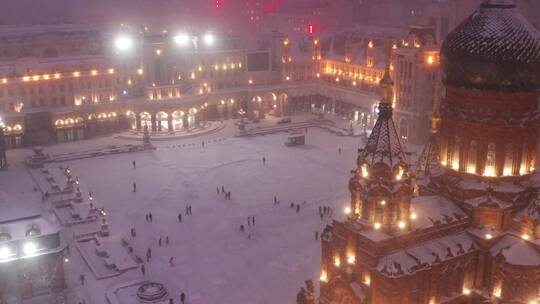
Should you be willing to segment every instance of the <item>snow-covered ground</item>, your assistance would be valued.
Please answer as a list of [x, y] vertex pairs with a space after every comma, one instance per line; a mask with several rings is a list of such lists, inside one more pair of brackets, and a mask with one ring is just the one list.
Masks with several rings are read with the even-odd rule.
[[[297, 292], [307, 278], [316, 281], [319, 275], [321, 246], [314, 238], [315, 231], [321, 231], [331, 219], [320, 220], [318, 213], [319, 205], [328, 205], [334, 209], [334, 217], [343, 218], [342, 209], [350, 202], [347, 186], [350, 170], [354, 167], [360, 139], [334, 135], [314, 127], [307, 133], [305, 146], [288, 148], [283, 145], [287, 137], [286, 133], [250, 138], [235, 138], [236, 129], [229, 120], [225, 129], [200, 137], [174, 141], [154, 142], [156, 150], [86, 159], [67, 163], [86, 191], [93, 191], [96, 201], [107, 210], [112, 239], [130, 238], [130, 228], [136, 228], [135, 252], [143, 257], [148, 247], [152, 247], [152, 260], [146, 264], [147, 273], [144, 277], [139, 269], [130, 270], [119, 276], [97, 281], [75, 249], [66, 268], [69, 290], [95, 303], [106, 303], [105, 292], [116, 284], [141, 278], [164, 283], [177, 304], [180, 292], [185, 292], [189, 303], [294, 303]], [[46, 149], [51, 154], [129, 143], [109, 137], [53, 146]], [[17, 163], [28, 150], [9, 151], [11, 166], [8, 174], [0, 173], [0, 183], [13, 176], [26, 174], [26, 169]], [[231, 193], [232, 199], [227, 201], [215, 189], [222, 186]], [[158, 238], [170, 238], [170, 245], [158, 247]], [[87, 283], [81, 287], [77, 276], [86, 273]], [[255, 227], [247, 226], [247, 216], [255, 216]], [[193, 215], [185, 215], [185, 205], [193, 205]], [[300, 212], [290, 208], [291, 202], [302, 204]], [[153, 215], [153, 223], [146, 222], [144, 215], [150, 211]], [[282, 204], [275, 206], [273, 200], [274, 194]], [[176, 215], [181, 212], [184, 219], [179, 223]], [[137, 182], [137, 193], [132, 192], [133, 182]], [[246, 226], [246, 232], [238, 231], [241, 224]], [[174, 258], [175, 266], [171, 267], [168, 260]], [[136, 170], [132, 166], [132, 161], [137, 161]], [[260, 160], [266, 158], [266, 166]]]

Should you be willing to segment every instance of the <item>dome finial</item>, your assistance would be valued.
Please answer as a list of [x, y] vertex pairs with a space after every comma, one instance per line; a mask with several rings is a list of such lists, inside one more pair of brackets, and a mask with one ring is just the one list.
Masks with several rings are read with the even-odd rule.
[[379, 84], [381, 88], [383, 91], [383, 98], [381, 102], [383, 103], [387, 103], [391, 104], [393, 101], [393, 87], [394, 83], [390, 75], [391, 57], [390, 59], [391, 49], [391, 45], [389, 45], [388, 52], [388, 57], [386, 62], [385, 71], [383, 78], [380, 80]]

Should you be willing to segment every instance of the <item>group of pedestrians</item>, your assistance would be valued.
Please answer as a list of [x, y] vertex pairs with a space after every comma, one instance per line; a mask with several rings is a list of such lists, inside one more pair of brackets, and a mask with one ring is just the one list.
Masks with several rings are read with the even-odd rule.
[[218, 187], [216, 189], [217, 195], [221, 195], [223, 194], [225, 198], [225, 200], [230, 200], [231, 198], [231, 191], [226, 191], [223, 185], [220, 187], [222, 188]]

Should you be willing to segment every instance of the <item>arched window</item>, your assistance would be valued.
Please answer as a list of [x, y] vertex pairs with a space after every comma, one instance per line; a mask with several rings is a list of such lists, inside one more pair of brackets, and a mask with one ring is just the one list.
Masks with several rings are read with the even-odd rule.
[[472, 174], [476, 173], [477, 167], [477, 160], [478, 146], [476, 141], [472, 140], [469, 146], [467, 172]]
[[488, 146], [486, 161], [486, 167], [485, 165], [484, 175], [487, 176], [495, 176], [496, 153], [496, 145], [493, 143], [489, 143]]
[[454, 140], [453, 144], [452, 159], [452, 164], [451, 162], [452, 169], [457, 170], [459, 170], [460, 164], [459, 165], [460, 161], [460, 138], [456, 137]]
[[520, 176], [521, 175], [527, 174], [528, 168], [528, 148], [527, 143], [524, 143], [523, 146], [521, 153]]
[[514, 160], [513, 153], [513, 145], [511, 144], [507, 144], [505, 148], [505, 158], [503, 171], [503, 175], [506, 176], [511, 176], [513, 172], [513, 158]]

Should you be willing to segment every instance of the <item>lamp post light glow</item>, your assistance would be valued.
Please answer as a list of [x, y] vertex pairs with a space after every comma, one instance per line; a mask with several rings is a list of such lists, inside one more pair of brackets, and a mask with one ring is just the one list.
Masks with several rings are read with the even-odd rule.
[[26, 242], [23, 247], [23, 251], [25, 255], [30, 255], [36, 253], [38, 250], [37, 244], [35, 242], [29, 241], [30, 242]]
[[128, 51], [132, 49], [134, 44], [133, 39], [128, 36], [123, 35], [118, 37], [117, 37], [114, 42], [114, 45], [117, 50], [123, 52]]
[[215, 36], [213, 35], [214, 34], [208, 33], [203, 36], [204, 43], [209, 46], [214, 44], [215, 40]]
[[0, 248], [0, 260], [6, 259], [12, 256], [12, 252], [9, 247], [5, 246]]
[[347, 216], [348, 215], [351, 213], [351, 208], [350, 207], [346, 207], [344, 210], [344, 212]]
[[176, 44], [180, 46], [186, 46], [190, 41], [190, 37], [188, 34], [182, 33], [177, 35], [173, 38], [173, 39]]

